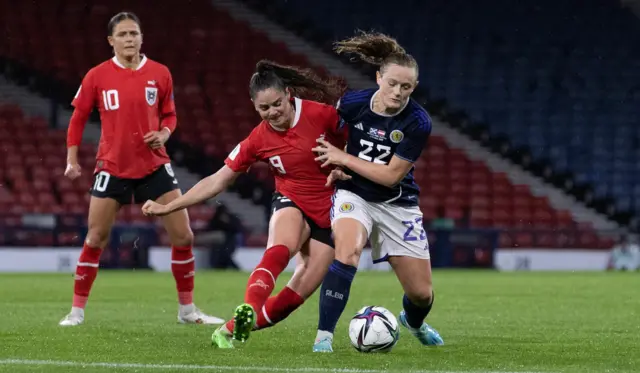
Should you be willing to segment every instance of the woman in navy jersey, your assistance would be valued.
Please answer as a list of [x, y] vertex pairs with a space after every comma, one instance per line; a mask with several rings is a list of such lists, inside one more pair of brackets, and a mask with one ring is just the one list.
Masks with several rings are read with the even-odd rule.
[[346, 305], [362, 251], [367, 241], [371, 242], [374, 262], [388, 261], [404, 289], [403, 308], [399, 316], [400, 321], [423, 345], [441, 345], [443, 341], [439, 334], [424, 321], [433, 304], [433, 296], [429, 248], [418, 203], [419, 189], [413, 177], [414, 164], [420, 156], [431, 131], [431, 119], [425, 110], [410, 97], [418, 83], [418, 63], [393, 39], [384, 34], [364, 34], [336, 43], [336, 52], [354, 54], [365, 62], [378, 66], [376, 77], [378, 88], [347, 93], [339, 100], [338, 109], [342, 126], [347, 127], [348, 139], [345, 151], [321, 139], [313, 151], [322, 154], [315, 159], [326, 165], [340, 166], [351, 179], [338, 181], [332, 212], [332, 227], [335, 238], [336, 257], [331, 265], [322, 285], [318, 331], [313, 348], [314, 352], [332, 352], [333, 333], [338, 320]]

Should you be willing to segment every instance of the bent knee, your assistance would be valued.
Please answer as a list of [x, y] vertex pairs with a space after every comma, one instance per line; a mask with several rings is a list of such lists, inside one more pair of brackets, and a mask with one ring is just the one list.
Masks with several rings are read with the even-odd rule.
[[406, 294], [409, 299], [415, 304], [422, 307], [426, 307], [432, 303], [433, 295], [433, 286], [430, 284], [425, 284], [421, 286], [414, 289], [409, 293]]
[[188, 247], [193, 245], [194, 239], [194, 235], [191, 229], [184, 229], [173, 233], [170, 238], [171, 242], [173, 246], [184, 247]]
[[336, 249], [335, 258], [339, 261], [344, 264], [349, 265], [356, 267], [358, 266], [362, 249], [355, 246], [349, 245], [351, 246], [337, 246]]

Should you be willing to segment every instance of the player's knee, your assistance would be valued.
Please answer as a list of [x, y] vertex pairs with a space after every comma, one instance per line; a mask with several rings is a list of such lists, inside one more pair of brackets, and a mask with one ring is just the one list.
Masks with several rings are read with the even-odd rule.
[[345, 246], [341, 247], [336, 247], [336, 253], [335, 258], [339, 261], [344, 264], [349, 265], [356, 267], [358, 266], [360, 257], [361, 250], [358, 250], [357, 247], [349, 246]]
[[425, 285], [418, 287], [414, 289], [409, 293], [407, 293], [407, 297], [411, 300], [411, 302], [421, 307], [429, 306], [432, 302], [433, 292], [433, 288], [431, 284], [425, 284]]
[[85, 241], [88, 246], [95, 248], [103, 248], [107, 245], [109, 238], [109, 230], [102, 227], [92, 226], [94, 227], [89, 227]]
[[194, 235], [191, 229], [184, 229], [174, 233], [170, 238], [171, 242], [173, 246], [184, 247], [192, 246], [194, 241]]

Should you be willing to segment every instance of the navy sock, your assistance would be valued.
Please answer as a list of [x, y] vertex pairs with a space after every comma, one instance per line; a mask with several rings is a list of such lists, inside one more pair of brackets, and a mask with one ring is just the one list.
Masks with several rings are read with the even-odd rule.
[[431, 301], [429, 305], [425, 307], [421, 307], [412, 303], [405, 293], [403, 300], [403, 306], [406, 316], [407, 323], [413, 328], [420, 328], [426, 317], [429, 313], [432, 307], [434, 300], [434, 293], [432, 293]]
[[319, 317], [318, 330], [326, 331], [333, 333], [340, 317], [344, 310], [347, 303], [352, 282], [357, 270], [354, 266], [344, 264], [334, 259], [323, 281], [321, 288], [319, 304]]

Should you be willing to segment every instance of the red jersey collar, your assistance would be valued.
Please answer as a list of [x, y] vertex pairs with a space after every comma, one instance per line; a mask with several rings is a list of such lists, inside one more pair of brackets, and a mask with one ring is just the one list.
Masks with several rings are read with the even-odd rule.
[[[146, 55], [142, 54], [142, 58], [139, 64], [135, 70], [136, 71], [141, 69], [146, 63], [148, 59], [147, 59]], [[127, 69], [126, 67], [121, 64], [118, 60], [116, 56], [115, 56], [110, 60], [117, 66], [123, 69]]]

